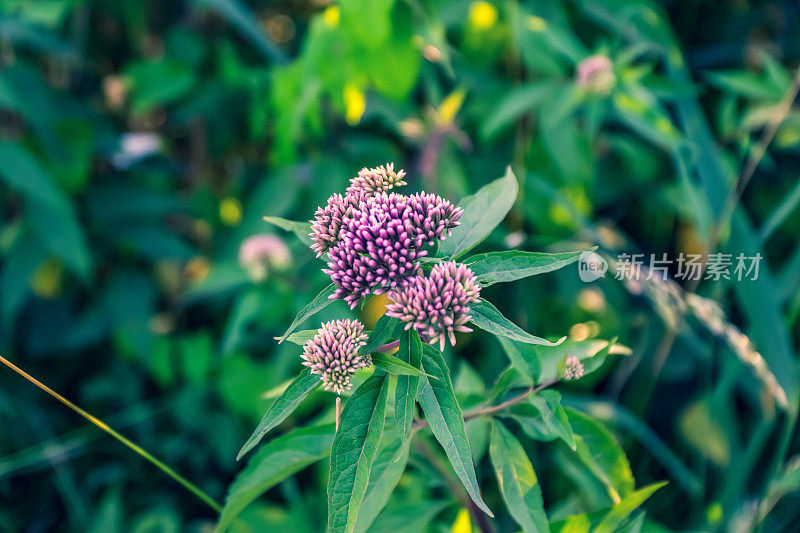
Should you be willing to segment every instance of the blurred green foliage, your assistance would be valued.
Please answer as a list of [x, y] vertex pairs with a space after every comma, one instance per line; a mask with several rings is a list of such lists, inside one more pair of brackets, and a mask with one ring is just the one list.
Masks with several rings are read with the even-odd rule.
[[[310, 249], [262, 220], [264, 215], [304, 221], [362, 167], [391, 161], [408, 170], [409, 186], [458, 200], [513, 167], [520, 181], [519, 199], [484, 248], [565, 251], [596, 243], [607, 253], [705, 253], [710, 243], [730, 253], [764, 254], [758, 282], [701, 282], [698, 293], [716, 300], [753, 342], [789, 398], [788, 409], [777, 408], [754, 373], [707, 330], [693, 321], [673, 330], [661, 310], [610, 277], [583, 284], [573, 268], [484, 290], [506, 315], [536, 335], [580, 339], [617, 337], [634, 352], [562, 391], [572, 421], [587, 427], [597, 417], [618, 435], [640, 487], [663, 478], [671, 482], [649, 500], [628, 531], [793, 531], [798, 520], [797, 347], [800, 342], [800, 111], [790, 107], [800, 47], [797, 2], [741, 0], [736, 2], [597, 0], [463, 2], [451, 0], [250, 1], [0, 0], [0, 352], [170, 464], [220, 501], [239, 467], [233, 459], [280, 386], [299, 371], [298, 346], [273, 340], [327, 281]], [[206, 531], [218, 516], [177, 484], [9, 371], [0, 374], [0, 531]], [[374, 531], [467, 531], [458, 501], [430, 475], [430, 463], [414, 453], [399, 488], [375, 523]], [[253, 530], [320, 531], [325, 522], [325, 460], [270, 490], [242, 515]], [[604, 504], [607, 495], [580, 471], [562, 444], [537, 442], [521, 437], [533, 459], [551, 521]], [[487, 335], [473, 335], [449, 356], [461, 405], [471, 407], [493, 384], [507, 364], [502, 347]], [[236, 260], [240, 242], [257, 232], [284, 236], [293, 258], [290, 267], [254, 284]], [[499, 501], [488, 458], [489, 423], [476, 419], [467, 425], [485, 497], [490, 506]], [[333, 420], [331, 396], [316, 392], [283, 426]], [[578, 64], [598, 54], [609, 58], [612, 70], [592, 83], [577, 83]], [[740, 200], [728, 211], [727, 198], [755, 159], [759, 163]], [[372, 327], [382, 306], [370, 302], [354, 313]], [[339, 301], [313, 320], [350, 313]], [[507, 515], [494, 524], [502, 532], [515, 527]]]

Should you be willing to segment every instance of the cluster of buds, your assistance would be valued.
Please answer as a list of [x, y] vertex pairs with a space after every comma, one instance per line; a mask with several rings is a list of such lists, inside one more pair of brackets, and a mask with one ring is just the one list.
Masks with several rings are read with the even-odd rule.
[[406, 322], [405, 330], [412, 328], [418, 332], [422, 340], [431, 344], [439, 343], [440, 349], [444, 349], [446, 339], [455, 346], [455, 332], [468, 332], [473, 331], [465, 325], [470, 319], [470, 304], [479, 301], [480, 288], [472, 271], [467, 266], [451, 261], [435, 265], [428, 276], [418, 275], [407, 280], [398, 288], [387, 293], [391, 302], [387, 306], [387, 315]]
[[319, 374], [325, 390], [331, 390], [337, 394], [341, 394], [352, 387], [351, 376], [356, 369], [370, 366], [372, 362], [369, 354], [359, 354], [360, 349], [366, 344], [367, 336], [364, 332], [364, 326], [357, 320], [346, 319], [331, 321], [323, 324], [313, 338], [305, 343], [302, 356], [304, 365], [310, 367], [312, 374]]
[[410, 196], [386, 192], [395, 186], [404, 184], [404, 171], [395, 172], [390, 164], [373, 169], [363, 169], [353, 180], [345, 195], [333, 195], [324, 208], [319, 208], [311, 225], [312, 248], [318, 255], [327, 254], [328, 262], [325, 271], [338, 288], [332, 298], [343, 299], [353, 308], [368, 294], [380, 294], [399, 286], [419, 269], [419, 259], [428, 254], [424, 247], [452, 235], [452, 228], [457, 227], [462, 210], [437, 195], [420, 193]]
[[572, 381], [580, 379], [584, 373], [584, 367], [578, 357], [573, 355], [567, 357], [565, 361], [564, 372], [563, 376], [565, 380]]
[[269, 276], [270, 272], [282, 270], [288, 267], [291, 261], [291, 255], [289, 249], [281, 239], [273, 235], [259, 234], [246, 239], [241, 245], [239, 251], [239, 262], [246, 271], [251, 279], [256, 282], [262, 282]]
[[576, 81], [577, 85], [590, 91], [597, 94], [608, 95], [615, 86], [617, 81], [613, 69], [613, 65], [610, 59], [604, 55], [595, 55], [587, 58], [580, 62], [577, 68], [576, 75]]

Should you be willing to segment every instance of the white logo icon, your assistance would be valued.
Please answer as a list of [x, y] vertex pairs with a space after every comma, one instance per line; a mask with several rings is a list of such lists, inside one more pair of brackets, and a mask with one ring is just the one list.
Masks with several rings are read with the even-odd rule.
[[608, 267], [606, 260], [597, 253], [590, 251], [586, 251], [581, 254], [578, 262], [580, 279], [584, 282], [590, 282], [602, 277], [604, 277]]

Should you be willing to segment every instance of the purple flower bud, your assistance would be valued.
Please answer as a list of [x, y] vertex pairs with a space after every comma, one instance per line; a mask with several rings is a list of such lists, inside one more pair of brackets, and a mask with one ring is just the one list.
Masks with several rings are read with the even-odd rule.
[[338, 242], [339, 234], [343, 221], [351, 215], [353, 211], [363, 199], [363, 195], [356, 193], [343, 196], [339, 194], [335, 194], [330, 197], [325, 207], [319, 207], [315, 213], [315, 220], [311, 221], [311, 230], [310, 237], [313, 242], [311, 246], [312, 250], [316, 252], [318, 257], [328, 252], [328, 250]]
[[578, 65], [576, 73], [576, 82], [579, 86], [587, 89], [595, 93], [608, 95], [616, 84], [616, 77], [613, 71], [613, 65], [610, 59], [604, 55], [594, 55], [585, 59]]
[[270, 271], [286, 269], [291, 261], [291, 255], [289, 249], [281, 239], [273, 235], [259, 234], [246, 239], [241, 245], [239, 251], [239, 262], [247, 271], [251, 279], [255, 281], [262, 281], [266, 279]]
[[337, 286], [338, 290], [331, 298], [345, 299], [351, 308], [355, 307], [361, 298], [371, 293], [380, 294], [398, 286], [418, 270], [420, 258], [427, 255], [424, 245], [441, 239], [457, 225], [462, 211], [447, 201], [437, 196], [420, 194], [409, 197], [393, 193], [380, 192], [368, 197], [343, 220], [336, 243], [328, 251], [328, 268], [323, 270]]
[[439, 342], [440, 350], [444, 349], [446, 338], [455, 346], [455, 331], [468, 332], [473, 331], [465, 325], [471, 319], [469, 304], [479, 301], [480, 289], [473, 272], [465, 265], [452, 261], [436, 264], [428, 277], [418, 275], [408, 280], [399, 288], [388, 293], [391, 302], [387, 307], [387, 315], [400, 319], [406, 323], [405, 329], [413, 328], [419, 333], [422, 340], [431, 344]]
[[393, 163], [388, 163], [379, 167], [369, 169], [365, 168], [358, 172], [358, 176], [350, 180], [351, 184], [346, 191], [347, 195], [358, 193], [363, 193], [367, 197], [379, 192], [385, 192], [397, 186], [402, 186], [407, 184], [403, 179], [406, 173], [402, 169], [395, 173]]
[[584, 367], [580, 360], [575, 356], [568, 356], [565, 361], [564, 379], [570, 381], [579, 379], [583, 376], [584, 372]]
[[302, 356], [304, 360], [303, 365], [310, 367], [312, 374], [320, 374], [324, 389], [333, 391], [338, 394], [351, 389], [351, 374], [358, 368], [367, 367], [372, 364], [371, 358], [368, 354], [359, 355], [360, 348], [366, 344], [367, 336], [364, 332], [364, 326], [357, 320], [346, 319], [330, 321], [322, 324], [316, 335], [305, 344]]

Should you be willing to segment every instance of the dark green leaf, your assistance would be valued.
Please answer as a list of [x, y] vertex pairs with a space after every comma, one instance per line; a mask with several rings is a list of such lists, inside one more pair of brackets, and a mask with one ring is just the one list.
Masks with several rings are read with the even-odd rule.
[[482, 285], [487, 286], [495, 283], [512, 281], [556, 270], [575, 262], [584, 251], [580, 251], [556, 253], [544, 253], [509, 250], [511, 251], [492, 252], [471, 256], [464, 261], [473, 271]]
[[309, 367], [305, 367], [286, 389], [270, 406], [254, 432], [237, 455], [237, 460], [258, 444], [263, 437], [272, 429], [276, 427], [287, 418], [308, 395], [312, 391], [320, 384], [320, 375], [311, 374]]
[[333, 533], [344, 532], [349, 533], [354, 530], [359, 509], [366, 493], [372, 465], [384, 428], [386, 401], [389, 385], [388, 376], [375, 374], [362, 384], [348, 400], [342, 412], [340, 425], [333, 442], [331, 453], [331, 466], [328, 487], [328, 530]]
[[485, 239], [488, 235], [504, 218], [513, 205], [517, 195], [518, 187], [517, 179], [509, 166], [504, 176], [484, 186], [476, 193], [463, 199], [459, 205], [465, 211], [460, 220], [460, 225], [455, 228], [451, 237], [440, 243], [439, 256], [457, 258], [471, 249]]
[[271, 487], [311, 464], [327, 456], [330, 452], [334, 429], [333, 425], [297, 429], [286, 435], [276, 438], [261, 448], [252, 458], [245, 469], [239, 473], [229, 489], [225, 505], [222, 511], [217, 529], [220, 533], [228, 528], [243, 509]]
[[376, 368], [384, 371], [387, 373], [402, 376], [416, 376], [418, 377], [424, 374], [419, 369], [394, 356], [385, 353], [377, 352], [372, 355], [372, 361]]
[[547, 346], [556, 346], [564, 340], [562, 339], [555, 343], [548, 341], [545, 339], [531, 335], [523, 330], [503, 316], [491, 303], [485, 300], [482, 300], [471, 306], [472, 323], [481, 329], [498, 336], [502, 336], [514, 340], [530, 344], [535, 344]]
[[468, 493], [477, 506], [489, 515], [494, 515], [482, 499], [477, 481], [462, 411], [454, 392], [448, 368], [440, 351], [429, 345], [423, 345], [422, 367], [425, 372], [439, 379], [432, 380], [421, 378], [422, 387], [419, 402], [433, 434], [442, 446], [457, 475], [464, 485]]
[[355, 532], [364, 533], [368, 530], [375, 519], [388, 502], [407, 465], [411, 440], [394, 437], [391, 442], [380, 451], [373, 465], [367, 490], [356, 520]]
[[[414, 415], [414, 406], [416, 401], [419, 383], [419, 377], [413, 376], [399, 376], [395, 394], [395, 409], [396, 425], [403, 438], [407, 438], [410, 433]], [[420, 367], [423, 347], [418, 333], [414, 329], [404, 330], [401, 336], [400, 354], [408, 359], [409, 365], [415, 368]]]
[[490, 450], [490, 458], [495, 471], [502, 496], [512, 516], [521, 527], [525, 533], [549, 533], [548, 521], [544, 510], [541, 489], [532, 465], [520, 443], [500, 422], [494, 421], [492, 425]]
[[367, 354], [375, 351], [396, 335], [397, 328], [400, 324], [400, 320], [383, 314], [378, 320], [374, 328], [370, 334], [366, 345], [361, 349], [361, 353]]
[[279, 344], [286, 340], [291, 333], [301, 324], [306, 320], [335, 301], [329, 298], [336, 292], [336, 285], [332, 283], [324, 289], [307, 305], [300, 311], [289, 327], [281, 337], [277, 339]]

